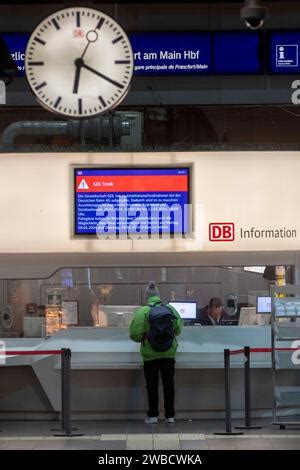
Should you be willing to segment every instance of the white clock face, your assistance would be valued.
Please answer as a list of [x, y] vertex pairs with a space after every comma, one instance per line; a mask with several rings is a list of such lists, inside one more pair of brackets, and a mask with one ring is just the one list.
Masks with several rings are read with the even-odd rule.
[[126, 95], [128, 91], [133, 71], [133, 53], [128, 37], [124, 31], [116, 21], [98, 10], [82, 7], [74, 7], [57, 11], [42, 21], [31, 34], [26, 50], [25, 59], [25, 67], [27, 79], [32, 90], [42, 104], [52, 111], [70, 117], [77, 118], [93, 116], [111, 109], [121, 102]]

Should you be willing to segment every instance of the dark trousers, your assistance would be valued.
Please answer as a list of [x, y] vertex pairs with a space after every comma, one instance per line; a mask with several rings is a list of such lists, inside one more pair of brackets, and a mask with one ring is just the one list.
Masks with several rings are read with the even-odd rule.
[[174, 386], [175, 364], [175, 359], [169, 358], [158, 359], [144, 362], [144, 373], [147, 387], [149, 408], [147, 413], [149, 417], [156, 417], [160, 414], [158, 409], [159, 401], [159, 372], [161, 376], [163, 387], [164, 399], [165, 417], [167, 418], [174, 417], [175, 413], [174, 406]]

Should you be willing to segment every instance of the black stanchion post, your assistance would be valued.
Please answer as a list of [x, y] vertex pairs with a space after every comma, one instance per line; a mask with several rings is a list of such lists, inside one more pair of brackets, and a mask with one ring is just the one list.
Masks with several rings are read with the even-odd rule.
[[62, 430], [66, 430], [66, 382], [65, 377], [66, 373], [65, 366], [66, 361], [65, 358], [65, 350], [63, 347], [61, 357], [61, 420]]
[[61, 428], [53, 428], [50, 430], [55, 431], [64, 431], [65, 429], [65, 382], [64, 378], [65, 374], [65, 352], [64, 354], [65, 349], [63, 347], [61, 350], [61, 417], [60, 415], [61, 423]]
[[71, 407], [71, 351], [70, 349], [66, 349], [65, 362], [65, 378], [66, 382], [65, 393], [66, 393], [65, 398], [65, 407], [66, 405], [65, 414], [65, 425], [66, 435], [70, 435], [72, 430], [71, 427], [71, 412], [72, 414]]
[[55, 436], [83, 436], [83, 434], [76, 433], [72, 433], [72, 421], [71, 398], [71, 349], [62, 349], [62, 384], [61, 388], [62, 394], [62, 429], [60, 433], [55, 434]]
[[231, 416], [231, 398], [230, 375], [230, 349], [224, 349], [224, 361], [225, 383], [225, 406], [226, 428], [226, 432], [215, 432], [214, 435], [241, 435], [244, 433], [239, 431], [237, 432], [232, 431]]
[[[53, 428], [50, 430], [55, 431], [61, 431], [61, 432], [66, 430], [66, 396], [67, 392], [66, 373], [66, 349], [62, 347], [61, 352], [61, 428]], [[73, 427], [72, 430], [77, 430], [79, 429]]]
[[245, 426], [236, 426], [236, 429], [261, 429], [261, 426], [251, 426], [251, 392], [250, 369], [251, 371], [250, 362], [250, 347], [245, 345], [244, 350], [244, 355], [245, 359], [244, 368], [244, 384], [245, 406]]
[[[5, 362], [6, 364], [6, 352], [5, 343], [2, 343], [2, 345], [0, 345], [0, 357], [1, 355], [1, 348], [3, 351], [3, 356], [5, 356], [4, 364]], [[2, 428], [1, 430], [0, 428], [0, 433], [3, 432]]]

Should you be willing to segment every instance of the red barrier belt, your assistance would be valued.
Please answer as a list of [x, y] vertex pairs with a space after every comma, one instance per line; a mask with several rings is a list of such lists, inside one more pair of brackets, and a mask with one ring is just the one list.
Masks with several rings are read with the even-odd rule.
[[[45, 350], [25, 351], [17, 351], [7, 350], [1, 351], [0, 349], [0, 355], [60, 355], [62, 354], [61, 350]], [[271, 352], [272, 352], [273, 348], [250, 348], [250, 352], [258, 353]], [[274, 348], [275, 351], [295, 351], [299, 350], [300, 352], [300, 348]], [[232, 355], [244, 354], [244, 349], [240, 349], [236, 350], [231, 350], [230, 353]]]
[[[261, 353], [268, 352], [272, 352], [272, 350], [279, 351], [295, 351], [299, 350], [300, 352], [300, 348], [273, 348], [275, 349], [269, 348], [250, 348], [250, 352]], [[237, 350], [231, 350], [230, 353], [232, 355], [242, 354], [244, 353], [244, 349], [239, 349]]]
[[244, 354], [242, 353], [244, 353], [244, 349], [237, 349], [239, 350], [234, 350], [230, 351], [230, 355]]
[[[252, 348], [251, 347], [250, 352], [272, 352], [272, 348]], [[300, 350], [300, 348], [274, 348], [275, 351], [291, 351]]]
[[1, 351], [0, 349], [0, 355], [62, 355], [61, 350], [45, 350], [27, 351], [17, 351], [7, 350]]

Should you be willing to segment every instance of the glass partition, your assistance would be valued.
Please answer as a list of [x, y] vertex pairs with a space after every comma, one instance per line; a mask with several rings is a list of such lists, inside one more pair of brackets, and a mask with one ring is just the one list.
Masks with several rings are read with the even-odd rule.
[[[201, 315], [205, 314], [210, 298], [219, 297], [223, 304], [223, 314], [222, 325], [234, 326], [239, 325], [258, 325], [269, 324], [270, 312], [257, 312], [257, 297], [269, 297], [270, 286], [274, 284], [275, 267], [266, 266], [261, 269], [250, 270], [243, 267], [198, 267], [107, 267], [60, 268], [49, 279], [0, 280], [1, 319], [0, 328], [0, 337], [43, 337], [52, 335], [61, 329], [72, 327], [127, 328], [137, 307], [145, 303], [144, 290], [149, 280], [156, 280], [163, 302], [176, 301], [197, 301], [197, 318], [192, 321], [185, 321], [186, 324], [195, 325], [201, 324]], [[286, 283], [292, 283], [293, 271], [292, 266], [285, 266]]]

